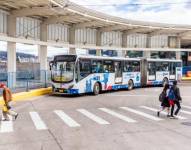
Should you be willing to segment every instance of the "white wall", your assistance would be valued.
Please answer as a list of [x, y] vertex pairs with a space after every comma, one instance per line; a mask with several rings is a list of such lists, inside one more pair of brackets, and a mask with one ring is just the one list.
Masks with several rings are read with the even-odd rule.
[[68, 42], [68, 35], [69, 33], [68, 26], [60, 24], [50, 24], [52, 25], [48, 25], [48, 41], [52, 41], [63, 42]]
[[96, 45], [96, 29], [91, 29], [88, 28], [84, 29], [76, 29], [75, 32], [75, 43], [78, 44], [85, 44], [92, 45]]
[[16, 37], [22, 37], [30, 39], [40, 39], [40, 20], [35, 19], [27, 17], [18, 17], [16, 21]]
[[129, 34], [131, 35], [127, 35], [127, 47], [132, 48], [146, 48], [147, 39], [147, 35], [145, 34]]
[[0, 34], [6, 34], [7, 32], [7, 13], [1, 10], [0, 11]]
[[120, 32], [116, 32], [112, 31], [114, 32], [103, 32], [101, 35], [101, 45], [104, 46], [112, 46], [121, 47], [122, 43], [122, 33]]
[[163, 48], [168, 47], [168, 35], [155, 35], [157, 36], [152, 36], [151, 39], [151, 48]]

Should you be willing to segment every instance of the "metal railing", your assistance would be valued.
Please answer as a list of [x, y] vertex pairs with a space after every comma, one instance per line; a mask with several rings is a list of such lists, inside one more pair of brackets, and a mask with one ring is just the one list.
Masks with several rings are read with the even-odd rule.
[[22, 71], [7, 73], [1, 73], [0, 71], [0, 83], [4, 83], [13, 91], [28, 91], [32, 89], [42, 88], [46, 88], [46, 87], [50, 86], [50, 72], [46, 70], [37, 71]]

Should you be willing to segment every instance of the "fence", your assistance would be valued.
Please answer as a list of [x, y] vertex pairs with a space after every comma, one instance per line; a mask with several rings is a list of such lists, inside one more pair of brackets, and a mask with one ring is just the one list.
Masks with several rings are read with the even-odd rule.
[[14, 73], [0, 73], [0, 81], [1, 83], [5, 83], [8, 87], [12, 89], [12, 91], [29, 91], [31, 89], [42, 88], [50, 86], [50, 72], [48, 71], [43, 70], [39, 71], [21, 71]]

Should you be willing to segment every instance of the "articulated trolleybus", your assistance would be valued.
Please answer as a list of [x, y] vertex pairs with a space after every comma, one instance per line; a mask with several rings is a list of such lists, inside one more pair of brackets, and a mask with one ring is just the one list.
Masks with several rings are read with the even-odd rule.
[[150, 85], [162, 85], [171, 81], [180, 79], [182, 75], [181, 62], [180, 60], [142, 59], [134, 58], [104, 57], [100, 56], [88, 56], [66, 55], [59, 55], [54, 57], [54, 60], [50, 62], [51, 77], [53, 93], [67, 94], [71, 94], [92, 93], [96, 95], [102, 91], [122, 89], [126, 89], [130, 90], [136, 87], [140, 87]]

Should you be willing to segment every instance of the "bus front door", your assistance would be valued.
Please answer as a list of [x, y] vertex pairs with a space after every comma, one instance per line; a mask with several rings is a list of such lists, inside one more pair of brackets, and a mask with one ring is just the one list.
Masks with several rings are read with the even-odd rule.
[[116, 61], [115, 63], [114, 61], [115, 71], [115, 83], [117, 84], [122, 83], [122, 62], [118, 61]]

